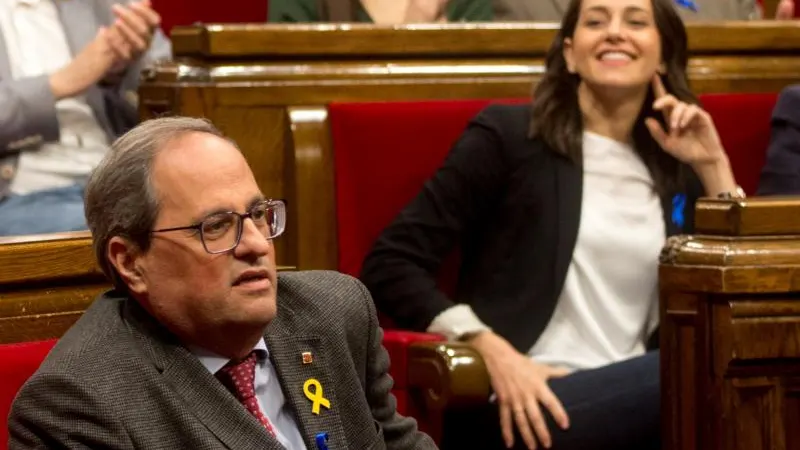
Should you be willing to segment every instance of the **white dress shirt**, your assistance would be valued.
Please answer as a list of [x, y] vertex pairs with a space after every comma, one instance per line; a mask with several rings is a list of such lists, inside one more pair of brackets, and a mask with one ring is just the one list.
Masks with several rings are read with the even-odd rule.
[[[60, 130], [60, 142], [47, 143], [35, 149], [27, 149], [21, 153], [17, 173], [11, 184], [11, 191], [17, 195], [45, 189], [63, 187], [83, 182], [88, 174], [100, 161], [109, 147], [108, 137], [96, 119], [90, 107], [82, 96], [59, 100], [55, 103]], [[50, 74], [67, 65], [73, 57], [57, 9], [52, 0], [0, 0], [0, 26], [6, 45], [13, 78], [18, 79]]]
[[[275, 429], [278, 441], [288, 450], [305, 450], [306, 448], [291, 405], [286, 402], [277, 373], [269, 358], [269, 353], [263, 337], [254, 348], [258, 355], [254, 379], [254, 386], [259, 408], [269, 420]], [[207, 350], [195, 347], [188, 348], [211, 374], [215, 374], [231, 360]]]
[[[544, 331], [528, 353], [535, 361], [576, 370], [595, 368], [645, 354], [645, 339], [658, 325], [658, 256], [665, 242], [665, 228], [661, 203], [648, 170], [631, 146], [586, 131], [583, 138], [583, 189], [580, 222], [575, 249], [555, 310]], [[432, 322], [427, 331], [442, 333], [451, 338], [465, 332], [473, 332], [488, 328], [477, 316], [469, 305], [460, 304], [443, 311]]]

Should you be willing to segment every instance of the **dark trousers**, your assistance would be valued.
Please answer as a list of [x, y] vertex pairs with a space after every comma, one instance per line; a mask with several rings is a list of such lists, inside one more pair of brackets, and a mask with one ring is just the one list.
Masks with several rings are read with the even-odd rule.
[[[549, 386], [562, 403], [570, 419], [570, 428], [562, 431], [547, 413], [546, 415], [553, 442], [552, 450], [660, 450], [660, 404], [659, 351], [652, 351], [643, 356], [595, 369], [576, 372], [564, 378], [550, 380]], [[492, 450], [505, 448], [500, 431], [498, 408], [493, 403], [488, 406], [469, 410], [449, 411], [445, 416], [441, 449], [469, 449]], [[515, 431], [515, 448], [521, 449], [526, 448], [519, 433]]]

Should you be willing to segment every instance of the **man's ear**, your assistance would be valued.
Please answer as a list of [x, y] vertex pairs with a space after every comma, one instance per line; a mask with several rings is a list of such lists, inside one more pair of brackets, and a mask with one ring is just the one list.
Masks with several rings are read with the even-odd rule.
[[576, 70], [573, 55], [573, 47], [571, 38], [568, 37], [563, 39], [563, 55], [566, 65], [567, 70], [571, 74], [575, 74]]
[[116, 270], [131, 292], [135, 294], [144, 294], [147, 290], [147, 286], [141, 266], [141, 252], [137, 246], [125, 238], [118, 236], [112, 237], [107, 246], [107, 258]]

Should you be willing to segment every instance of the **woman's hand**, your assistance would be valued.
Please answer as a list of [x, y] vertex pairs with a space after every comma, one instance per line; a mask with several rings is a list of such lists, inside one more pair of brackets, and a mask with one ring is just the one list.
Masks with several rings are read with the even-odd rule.
[[569, 427], [569, 419], [561, 403], [548, 386], [548, 379], [567, 375], [570, 371], [537, 363], [520, 353], [501, 337], [490, 331], [486, 331], [479, 334], [470, 340], [470, 344], [481, 354], [487, 367], [494, 392], [497, 396], [502, 434], [505, 444], [510, 448], [514, 443], [514, 425], [519, 431], [528, 449], [537, 449], [537, 440], [544, 448], [551, 448], [552, 440], [541, 407], [545, 407], [563, 430]]
[[697, 105], [691, 105], [681, 101], [667, 92], [659, 76], [655, 74], [652, 84], [655, 100], [653, 105], [654, 109], [663, 113], [664, 119], [669, 128], [669, 132], [665, 131], [657, 120], [653, 118], [647, 118], [645, 122], [651, 134], [662, 149], [677, 159], [695, 168], [705, 165], [715, 164], [727, 158], [711, 116]]
[[708, 113], [697, 105], [691, 105], [679, 100], [667, 92], [659, 75], [655, 74], [652, 83], [655, 99], [653, 106], [655, 110], [661, 111], [669, 128], [669, 132], [665, 131], [659, 122], [653, 118], [646, 118], [645, 123], [651, 134], [663, 150], [682, 162], [691, 166], [702, 182], [708, 196], [715, 197], [722, 193], [732, 193], [738, 189], [727, 157], [712, 119]]

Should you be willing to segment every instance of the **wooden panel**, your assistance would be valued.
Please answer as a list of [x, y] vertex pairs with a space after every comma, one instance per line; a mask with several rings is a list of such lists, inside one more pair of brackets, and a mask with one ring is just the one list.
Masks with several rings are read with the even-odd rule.
[[[773, 359], [789, 359], [796, 358], [800, 361], [800, 294], [793, 299], [779, 299], [747, 300], [731, 302], [731, 309], [740, 313], [733, 316], [730, 326], [731, 350], [731, 359], [739, 361]], [[750, 309], [749, 315], [735, 310], [738, 309]], [[744, 308], [740, 307], [739, 303], [745, 303]]]
[[96, 265], [90, 237], [88, 232], [33, 236], [25, 238], [7, 238], [0, 241], [0, 343], [45, 339], [60, 336], [78, 318], [99, 292], [108, 289], [110, 285]]
[[67, 278], [100, 276], [101, 272], [97, 268], [88, 233], [76, 233], [71, 237], [65, 238], [60, 234], [53, 238], [49, 238], [45, 236], [31, 236], [23, 240], [7, 240], [4, 244], [0, 242], [0, 285], [32, 281], [43, 281]]
[[109, 284], [98, 283], [94, 285], [43, 286], [39, 285], [27, 286], [18, 291], [0, 291], [0, 343], [33, 341], [59, 337], [78, 319], [99, 293], [109, 289]]
[[734, 200], [701, 199], [698, 203], [696, 209], [696, 234], [709, 234], [719, 236], [759, 236], [796, 235], [800, 234], [800, 197], [784, 196], [777, 196]]
[[297, 222], [297, 257], [305, 269], [323, 269], [337, 267], [336, 224], [336, 215], [334, 192], [331, 188], [334, 184], [334, 171], [326, 107], [316, 107], [292, 107], [288, 109], [288, 118], [291, 132], [289, 158], [291, 163], [286, 172], [294, 172], [293, 187], [293, 198], [296, 205], [294, 218]]
[[696, 388], [699, 368], [695, 363], [699, 360], [696, 353], [704, 347], [697, 345], [699, 338], [697, 334], [699, 316], [698, 311], [698, 299], [693, 296], [676, 294], [664, 291], [661, 296], [661, 343], [662, 417], [665, 424], [663, 438], [664, 448], [679, 448], [685, 450], [694, 450], [698, 448], [696, 439], [697, 433], [693, 413], [701, 403], [696, 400], [697, 392]]
[[[559, 25], [550, 23], [472, 24], [438, 24], [385, 27], [363, 24], [255, 24], [175, 28], [173, 35], [175, 60], [146, 71], [140, 91], [143, 118], [165, 113], [207, 117], [223, 124], [226, 132], [243, 147], [264, 190], [279, 184], [290, 202], [291, 220], [280, 257], [282, 263], [300, 267], [335, 269], [335, 236], [331, 172], [318, 169], [333, 159], [331, 146], [324, 133], [325, 121], [291, 123], [291, 117], [308, 108], [323, 108], [332, 102], [530, 97], [533, 86], [545, 71], [543, 59]], [[721, 92], [775, 92], [800, 79], [800, 27], [799, 23], [758, 22], [698, 23], [688, 25], [691, 56], [688, 70], [692, 87], [698, 93]], [[742, 278], [732, 273], [729, 280], [719, 274], [703, 278], [711, 289], [717, 286], [741, 286]], [[283, 157], [282, 174], [267, 160], [280, 153]], [[786, 271], [774, 274], [775, 285], [786, 282]], [[738, 257], [750, 258], [744, 248]], [[318, 137], [323, 140], [315, 143], [308, 140]]]
[[[211, 25], [193, 30], [176, 28], [173, 34], [173, 50], [176, 55], [207, 58], [278, 57], [322, 56], [327, 59], [342, 56], [396, 55], [403, 57], [426, 55], [461, 57], [468, 55], [541, 55], [549, 46], [559, 27], [557, 23], [472, 23], [468, 24], [422, 24], [387, 26], [379, 26], [364, 24], [307, 24], [287, 25], [267, 24]], [[793, 22], [750, 21], [746, 22], [714, 22], [691, 24], [687, 25], [690, 46], [695, 53], [727, 51], [731, 52], [797, 49], [800, 41], [800, 24]], [[740, 32], [746, 27], [747, 33]]]
[[780, 416], [780, 387], [775, 385], [775, 381], [765, 377], [746, 379], [734, 379], [726, 383], [726, 388], [729, 405], [727, 409], [731, 414], [726, 424], [727, 434], [727, 440], [722, 447], [737, 450], [786, 450], [782, 420], [772, 420], [773, 417]]
[[[670, 365], [661, 371], [664, 377], [676, 377], [683, 382], [693, 383], [696, 394], [696, 408], [679, 408], [680, 401], [674, 400], [676, 380], [663, 378], [664, 424], [666, 450], [683, 450], [688, 447], [706, 450], [792, 450], [800, 448], [798, 381], [800, 374], [800, 282], [797, 225], [788, 219], [797, 207], [797, 199], [781, 199], [772, 201], [704, 202], [698, 205], [698, 212], [704, 208], [708, 213], [697, 215], [697, 229], [719, 231], [708, 235], [671, 238], [662, 254], [660, 277], [663, 325], [662, 330], [662, 360]], [[687, 310], [687, 299], [696, 298], [696, 317], [693, 323], [694, 353], [677, 345], [684, 337], [670, 312]], [[693, 381], [676, 368], [684, 365], [697, 367]], [[772, 234], [760, 236], [765, 229], [770, 229]], [[669, 414], [680, 414], [679, 420]]]

